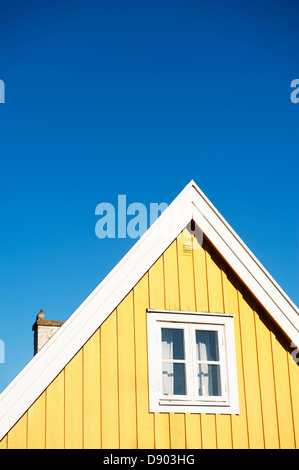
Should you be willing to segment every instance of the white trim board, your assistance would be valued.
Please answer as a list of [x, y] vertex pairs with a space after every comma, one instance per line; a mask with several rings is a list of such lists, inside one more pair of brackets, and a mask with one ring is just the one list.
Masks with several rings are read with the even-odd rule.
[[26, 411], [117, 306], [186, 226], [193, 219], [206, 236], [245, 284], [260, 303], [295, 345], [299, 346], [299, 312], [297, 308], [246, 246], [193, 181], [191, 181], [114, 268], [16, 377], [0, 395], [0, 440]]

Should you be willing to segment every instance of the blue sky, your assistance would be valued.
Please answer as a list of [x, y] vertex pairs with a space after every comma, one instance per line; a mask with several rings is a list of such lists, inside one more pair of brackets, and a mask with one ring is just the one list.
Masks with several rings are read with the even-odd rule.
[[5, 363], [0, 365], [0, 392], [31, 359], [33, 352], [33, 334], [31, 327], [40, 308], [44, 309], [47, 319], [66, 320], [134, 243], [132, 239], [98, 239], [95, 234], [95, 207], [102, 202], [117, 204], [117, 195], [125, 194], [129, 203], [171, 202], [189, 181], [193, 179], [295, 303], [299, 305], [298, 236], [299, 105], [291, 102], [291, 80], [299, 78], [298, 47], [299, 43], [298, 24], [299, 4], [295, 1], [164, 1], [29, 1], [25, 2], [10, 0], [0, 5], [0, 77], [5, 83], [5, 104], [0, 104], [0, 217], [0, 338], [5, 342]]

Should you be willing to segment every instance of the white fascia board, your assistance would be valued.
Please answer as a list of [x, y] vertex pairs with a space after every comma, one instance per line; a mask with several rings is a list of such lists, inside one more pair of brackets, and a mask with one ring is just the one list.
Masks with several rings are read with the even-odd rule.
[[189, 194], [186, 188], [179, 197], [163, 213], [117, 265], [40, 350], [0, 395], [0, 440], [3, 437], [53, 380], [123, 299], [190, 221], [192, 208], [190, 203]]

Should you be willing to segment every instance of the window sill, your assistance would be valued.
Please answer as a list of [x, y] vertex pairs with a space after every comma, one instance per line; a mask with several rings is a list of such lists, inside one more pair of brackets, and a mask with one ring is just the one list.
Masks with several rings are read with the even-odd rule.
[[159, 401], [159, 405], [175, 405], [182, 406], [180, 405], [197, 406], [230, 406], [230, 404], [226, 402], [222, 401], [211, 401], [213, 400], [205, 401], [198, 401], [180, 400], [176, 400], [160, 399]]
[[169, 413], [182, 413], [199, 414], [203, 413], [210, 414], [239, 414], [239, 409], [228, 403], [216, 402], [204, 402], [198, 403], [182, 401], [171, 401], [159, 400], [158, 404], [150, 408], [150, 412]]

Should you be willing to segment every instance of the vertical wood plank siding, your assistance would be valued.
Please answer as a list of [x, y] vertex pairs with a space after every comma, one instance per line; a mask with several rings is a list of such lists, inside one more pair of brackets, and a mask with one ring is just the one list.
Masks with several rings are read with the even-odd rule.
[[[0, 448], [232, 448], [299, 448], [299, 366], [292, 360], [289, 343], [230, 270], [226, 264], [207, 241], [200, 247], [196, 239], [191, 240], [184, 237], [184, 232], [168, 248], [114, 311], [2, 440]], [[240, 414], [234, 415], [154, 413], [148, 413], [148, 394], [146, 308], [173, 310], [218, 312], [234, 314]]]

